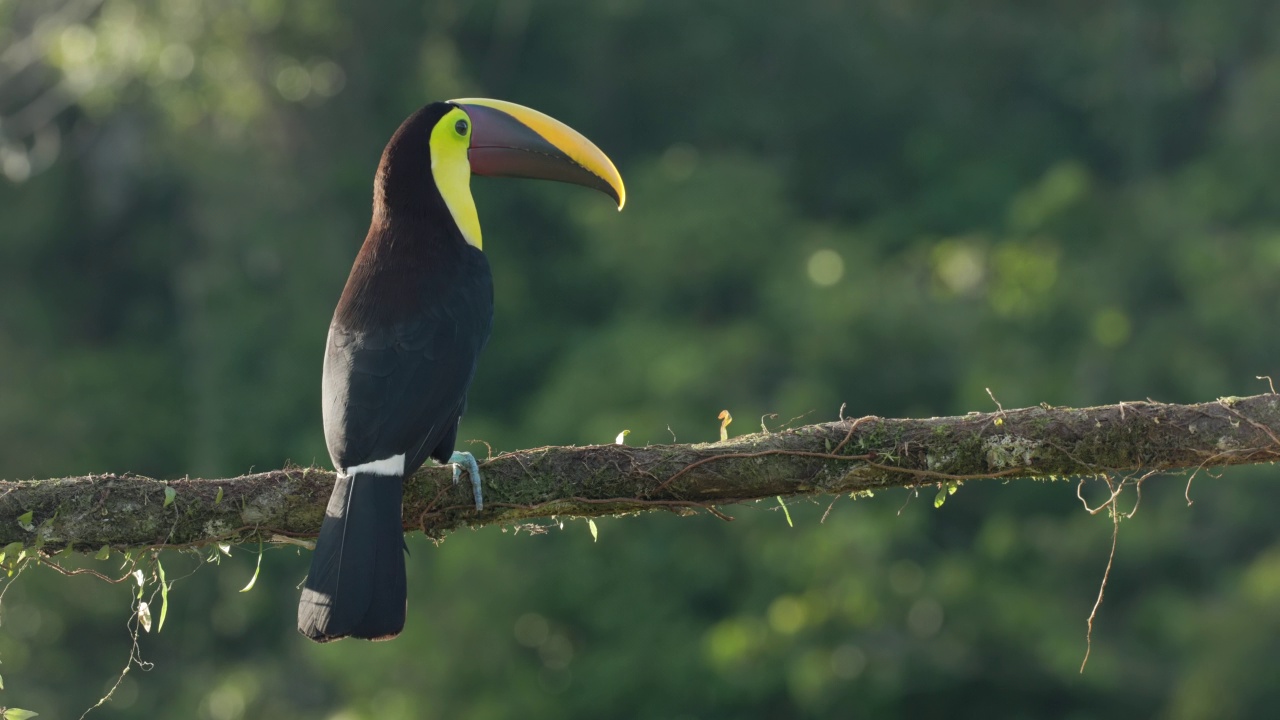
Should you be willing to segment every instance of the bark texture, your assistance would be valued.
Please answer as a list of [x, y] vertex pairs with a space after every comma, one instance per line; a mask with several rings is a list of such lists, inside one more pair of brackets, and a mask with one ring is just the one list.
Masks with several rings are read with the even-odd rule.
[[[594, 516], [663, 509], [679, 512], [716, 511], [714, 506], [773, 496], [856, 493], [888, 487], [926, 485], [986, 478], [1060, 478], [1112, 474], [1134, 477], [1141, 473], [1272, 462], [1280, 457], [1280, 395], [1270, 394], [1190, 405], [1132, 402], [1083, 409], [1040, 407], [932, 419], [859, 418], [736, 437], [720, 443], [629, 446], [546, 447], [498, 455], [481, 464], [486, 501], [483, 512], [475, 512], [468, 481], [454, 487], [449, 468], [424, 468], [406, 482], [404, 513], [405, 528], [439, 536], [457, 528], [557, 516]], [[46, 550], [194, 546], [215, 542], [242, 542], [314, 536], [320, 525], [334, 477], [330, 471], [313, 468], [288, 468], [232, 478], [159, 480], [132, 475], [104, 475], [32, 481], [0, 481], [0, 545], [18, 542]]]

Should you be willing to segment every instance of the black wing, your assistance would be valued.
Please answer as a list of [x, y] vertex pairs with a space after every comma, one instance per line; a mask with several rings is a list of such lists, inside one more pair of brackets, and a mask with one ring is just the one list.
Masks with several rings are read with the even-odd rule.
[[[405, 454], [405, 475], [413, 472], [431, 455], [444, 462], [452, 452], [458, 421], [465, 409], [467, 392], [480, 354], [490, 335], [493, 311], [492, 279], [484, 261], [469, 265], [464, 272], [424, 291], [416, 302], [397, 305], [393, 314], [360, 318], [360, 322], [344, 323], [338, 315], [331, 326], [325, 355], [323, 381], [323, 413], [326, 439], [335, 467], [344, 468]], [[442, 294], [438, 285], [448, 285]]]

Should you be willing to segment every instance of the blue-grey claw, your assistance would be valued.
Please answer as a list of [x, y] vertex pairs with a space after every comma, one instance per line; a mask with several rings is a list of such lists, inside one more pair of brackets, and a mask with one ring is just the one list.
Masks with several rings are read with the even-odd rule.
[[483, 509], [483, 499], [480, 473], [477, 461], [471, 453], [463, 451], [456, 451], [451, 456], [449, 461], [453, 466], [453, 483], [458, 484], [460, 477], [462, 464], [466, 464], [472, 483], [476, 510], [478, 512]]

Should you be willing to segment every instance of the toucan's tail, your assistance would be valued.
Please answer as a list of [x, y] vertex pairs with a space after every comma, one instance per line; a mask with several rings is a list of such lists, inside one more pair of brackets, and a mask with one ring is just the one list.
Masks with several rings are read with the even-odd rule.
[[401, 515], [402, 477], [358, 473], [350, 477], [338, 475], [315, 547], [311, 568], [303, 589], [298, 611], [298, 630], [317, 642], [326, 642], [348, 636], [376, 640], [393, 638], [403, 630], [406, 610], [405, 548]]

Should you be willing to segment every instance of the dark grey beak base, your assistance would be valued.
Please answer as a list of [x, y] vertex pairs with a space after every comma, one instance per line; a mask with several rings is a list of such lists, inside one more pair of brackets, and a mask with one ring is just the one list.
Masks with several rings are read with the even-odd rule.
[[485, 106], [461, 104], [472, 120], [472, 132], [468, 156], [472, 172], [483, 176], [545, 179], [585, 186], [602, 192], [620, 202], [617, 193], [605, 180], [576, 162], [553, 144], [513, 117], [499, 110]]

